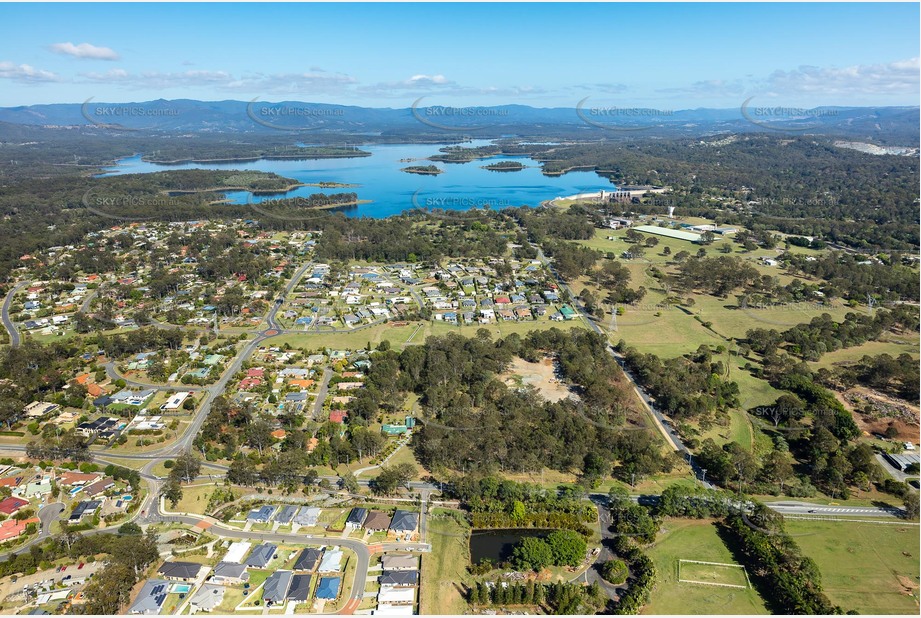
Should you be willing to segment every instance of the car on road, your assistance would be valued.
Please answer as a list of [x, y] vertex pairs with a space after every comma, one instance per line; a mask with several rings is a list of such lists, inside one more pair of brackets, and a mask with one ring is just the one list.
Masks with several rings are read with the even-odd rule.
[[77, 568], [78, 570], [82, 569], [85, 565], [85, 563], [81, 562], [78, 566]]
[[816, 510], [814, 509], [810, 509], [806, 512], [811, 513], [816, 513]]

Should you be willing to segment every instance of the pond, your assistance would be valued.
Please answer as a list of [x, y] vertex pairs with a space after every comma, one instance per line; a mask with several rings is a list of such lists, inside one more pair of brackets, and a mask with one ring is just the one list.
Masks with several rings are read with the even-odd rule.
[[472, 563], [477, 564], [485, 558], [495, 563], [505, 562], [511, 558], [514, 546], [523, 538], [532, 537], [544, 538], [553, 531], [548, 529], [516, 529], [481, 529], [473, 531], [470, 538], [470, 550]]

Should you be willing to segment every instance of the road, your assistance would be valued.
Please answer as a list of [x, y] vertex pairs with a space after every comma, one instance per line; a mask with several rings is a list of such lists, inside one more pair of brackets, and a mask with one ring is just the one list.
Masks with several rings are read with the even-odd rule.
[[849, 506], [845, 505], [836, 506], [817, 505], [798, 501], [768, 502], [766, 506], [783, 515], [812, 515], [842, 517], [877, 517], [892, 518], [899, 517], [904, 511], [895, 507], [879, 507]]
[[327, 367], [325, 367], [323, 373], [320, 386], [315, 399], [312, 419], [319, 421], [322, 413], [324, 403], [329, 391], [329, 383], [334, 373]]
[[[711, 484], [705, 481], [705, 471], [701, 469], [694, 463], [689, 450], [663, 414], [657, 409], [653, 400], [625, 365], [624, 358], [609, 344], [606, 351], [618, 362], [639, 398], [648, 411], [658, 430], [662, 435], [671, 449], [682, 454], [689, 463], [696, 478], [707, 488], [714, 488]], [[608, 339], [607, 335], [587, 312], [581, 302], [545, 255], [539, 246], [535, 246], [538, 260], [542, 263], [555, 278], [560, 289], [570, 297], [571, 303], [579, 313], [585, 323], [596, 333]]]
[[4, 300], [0, 313], [4, 326], [9, 334], [11, 346], [15, 348], [21, 344], [21, 336], [12, 319], [10, 318], [9, 311], [13, 298], [18, 291], [30, 285], [30, 282], [19, 282], [9, 291]]

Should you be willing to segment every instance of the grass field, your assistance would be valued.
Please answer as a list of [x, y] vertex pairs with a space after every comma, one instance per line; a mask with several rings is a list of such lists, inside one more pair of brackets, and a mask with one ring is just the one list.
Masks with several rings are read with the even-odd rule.
[[918, 614], [919, 608], [918, 598], [919, 558], [921, 551], [918, 525], [886, 525], [842, 522], [797, 520], [787, 518], [785, 527], [796, 539], [804, 554], [814, 560], [821, 571], [824, 591], [833, 603], [840, 605], [845, 611], [855, 610], [862, 614]]
[[[394, 348], [401, 349], [412, 336], [411, 344], [422, 344], [428, 336], [445, 334], [453, 332], [469, 337], [475, 336], [481, 325], [456, 326], [441, 322], [423, 322], [423, 327], [416, 332], [420, 322], [413, 322], [405, 326], [394, 326], [384, 323], [353, 332], [320, 333], [309, 331], [303, 334], [285, 334], [271, 339], [272, 345], [281, 346], [287, 343], [293, 347], [314, 350], [325, 348], [355, 350], [365, 348], [370, 344], [373, 348], [383, 340], [388, 340]], [[579, 319], [565, 322], [554, 322], [547, 320], [538, 321], [500, 322], [485, 326], [495, 338], [513, 333], [523, 335], [531, 331], [556, 327], [564, 330], [585, 325]]]
[[749, 583], [744, 569], [734, 564], [697, 561], [689, 561], [681, 559], [679, 563], [678, 578], [680, 583], [699, 583], [699, 585], [713, 585], [729, 587], [747, 588]]
[[887, 341], [870, 341], [856, 347], [846, 348], [827, 353], [817, 362], [809, 363], [814, 370], [822, 367], [829, 368], [833, 367], [836, 363], [856, 361], [866, 355], [874, 356], [882, 354], [888, 354], [894, 358], [904, 353], [910, 354], [914, 358], [918, 358], [918, 337], [900, 339], [892, 337]]
[[420, 604], [420, 615], [443, 614], [464, 614], [467, 606], [461, 595], [461, 584], [471, 579], [465, 568], [470, 562], [468, 538], [469, 527], [460, 524], [454, 519], [443, 515], [450, 512], [444, 509], [434, 509], [428, 523], [428, 539], [432, 545], [432, 552], [423, 555], [422, 561]]
[[[651, 600], [644, 610], [643, 614], [738, 614], [768, 614], [763, 601], [754, 589], [739, 589], [678, 582], [678, 559], [685, 559], [734, 564], [731, 554], [717, 534], [714, 522], [707, 520], [666, 519], [656, 543], [648, 550], [648, 554], [655, 564], [658, 572], [658, 582], [652, 593]], [[682, 566], [682, 578], [688, 578], [686, 569], [689, 565], [685, 562]], [[735, 579], [728, 582], [730, 575], [721, 573], [721, 577], [727, 578], [727, 583], [736, 583]], [[724, 571], [742, 571], [723, 567]]]

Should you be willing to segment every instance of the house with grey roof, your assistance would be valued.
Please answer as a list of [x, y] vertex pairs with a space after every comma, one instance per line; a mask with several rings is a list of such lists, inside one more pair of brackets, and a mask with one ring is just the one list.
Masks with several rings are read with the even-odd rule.
[[308, 507], [301, 507], [297, 514], [293, 519], [293, 523], [303, 526], [315, 526], [318, 524], [318, 520], [321, 513], [321, 509], [314, 507]]
[[151, 579], [144, 584], [140, 592], [131, 606], [128, 610], [128, 614], [143, 615], [158, 615], [162, 609], [163, 604], [166, 598], [168, 589], [170, 582], [158, 579]]
[[273, 514], [275, 513], [276, 507], [272, 505], [265, 505], [251, 510], [247, 515], [246, 519], [251, 522], [258, 523], [268, 523], [271, 519]]
[[367, 508], [355, 507], [351, 511], [345, 523], [346, 528], [355, 529], [361, 528], [367, 516], [368, 512]]
[[245, 563], [246, 566], [254, 568], [263, 568], [270, 562], [274, 555], [277, 548], [276, 544], [266, 543], [260, 545], [255, 548], [247, 559]]
[[399, 587], [403, 588], [408, 587], [413, 587], [418, 585], [419, 577], [419, 572], [415, 570], [410, 571], [385, 571], [380, 578], [380, 582], [381, 586]]
[[299, 507], [291, 505], [286, 505], [281, 507], [274, 517], [274, 521], [281, 524], [289, 524], [297, 513]]
[[188, 582], [197, 578], [203, 566], [198, 563], [175, 561], [177, 562], [165, 562], [158, 570], [158, 574], [166, 580]]
[[222, 603], [224, 597], [225, 589], [223, 586], [212, 584], [205, 584], [190, 598], [190, 604], [194, 611], [199, 611], [210, 612]]
[[381, 559], [381, 563], [384, 571], [396, 571], [417, 570], [419, 565], [419, 561], [418, 557], [411, 554], [384, 554]]
[[290, 588], [287, 595], [287, 600], [301, 602], [305, 602], [309, 599], [312, 576], [308, 574], [300, 574], [293, 576]]
[[419, 513], [397, 509], [394, 514], [390, 524], [389, 533], [400, 535], [401, 534], [413, 533], [418, 529], [419, 521]]
[[291, 571], [284, 571], [280, 570], [272, 573], [265, 581], [263, 585], [262, 600], [267, 605], [283, 604], [286, 600], [292, 581], [293, 575]]
[[211, 582], [218, 584], [223, 584], [234, 585], [243, 583], [249, 580], [249, 574], [246, 569], [246, 565], [230, 562], [220, 562], [215, 567], [211, 577]]
[[314, 571], [317, 567], [323, 554], [322, 550], [314, 548], [306, 548], [300, 552], [294, 564], [293, 569], [296, 571]]

